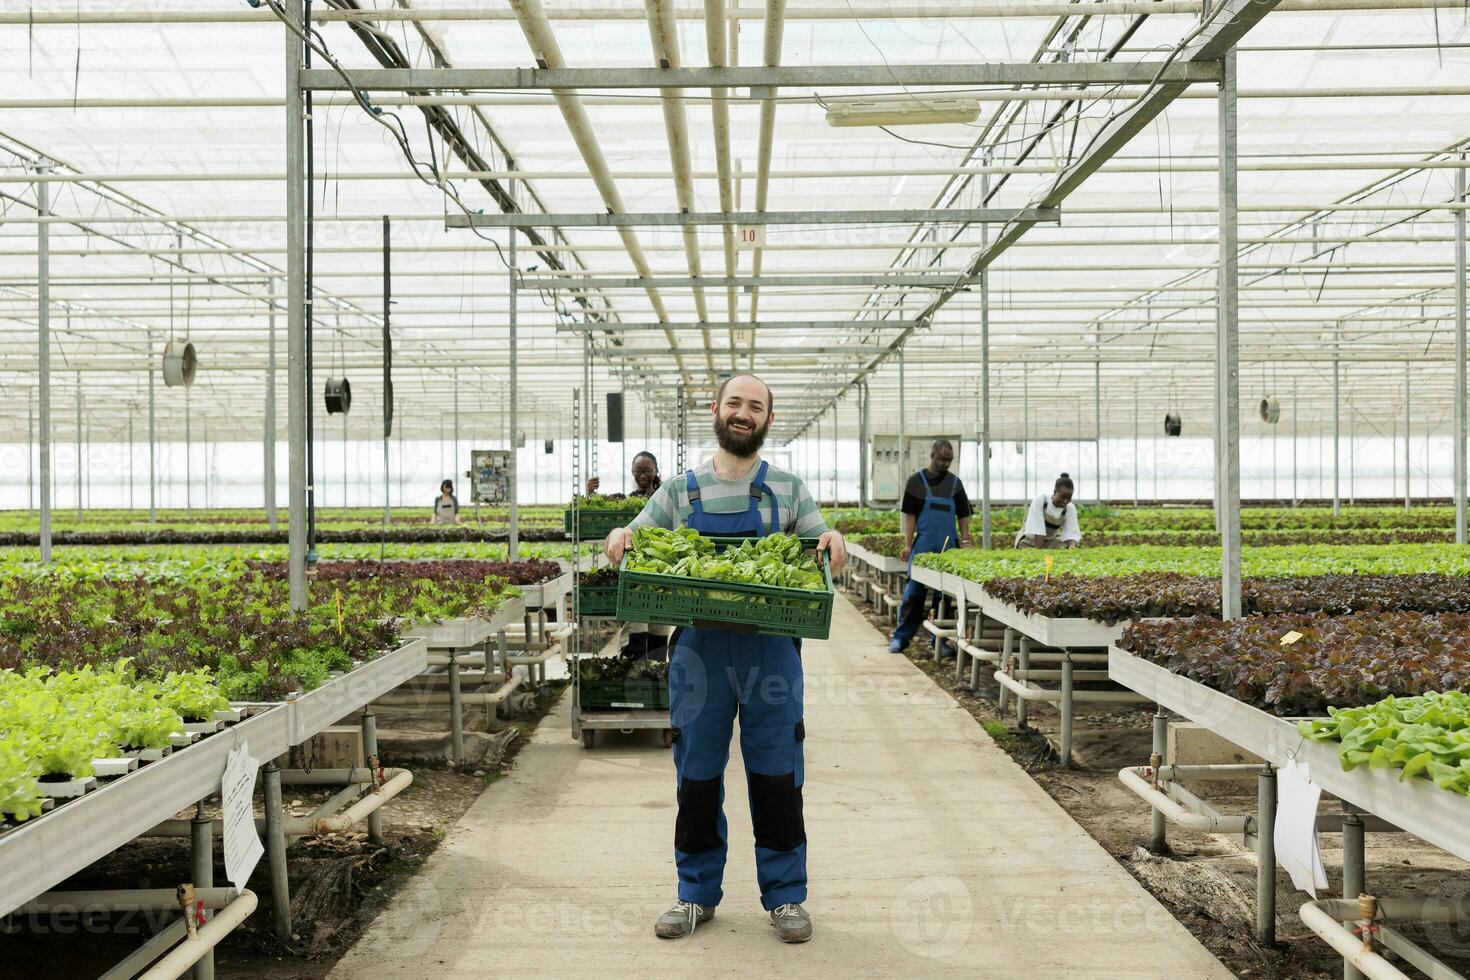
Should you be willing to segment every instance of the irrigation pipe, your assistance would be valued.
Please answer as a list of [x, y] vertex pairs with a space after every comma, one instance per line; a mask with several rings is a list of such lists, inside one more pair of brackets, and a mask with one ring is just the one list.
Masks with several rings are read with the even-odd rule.
[[1205, 833], [1245, 834], [1254, 822], [1254, 818], [1247, 816], [1208, 815], [1190, 811], [1150, 783], [1145, 774], [1150, 771], [1148, 767], [1128, 767], [1120, 770], [1118, 776], [1123, 785], [1146, 802], [1169, 821], [1187, 830]]
[[257, 898], [253, 892], [244, 890], [203, 925], [191, 931], [187, 938], [143, 974], [141, 980], [172, 980], [181, 976], [249, 916], [257, 906]]
[[[1045, 689], [1016, 679], [1004, 670], [996, 670], [993, 675], [995, 680], [1021, 700], [1031, 702], [1060, 702], [1063, 698], [1063, 691]], [[1150, 698], [1128, 691], [1073, 691], [1071, 697], [1074, 702], [1089, 702], [1123, 704], [1152, 703]]]

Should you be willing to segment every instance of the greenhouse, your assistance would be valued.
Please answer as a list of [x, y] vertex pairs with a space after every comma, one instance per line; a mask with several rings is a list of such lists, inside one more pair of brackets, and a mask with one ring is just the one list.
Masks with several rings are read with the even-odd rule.
[[149, 1], [115, 4], [0, 1], [0, 919], [4, 976], [333, 978], [741, 974], [1432, 980], [1470, 976], [1470, 544], [1467, 528], [1467, 156], [1470, 140], [1470, 16], [1461, 0], [987, 0], [965, 3], [782, 0]]

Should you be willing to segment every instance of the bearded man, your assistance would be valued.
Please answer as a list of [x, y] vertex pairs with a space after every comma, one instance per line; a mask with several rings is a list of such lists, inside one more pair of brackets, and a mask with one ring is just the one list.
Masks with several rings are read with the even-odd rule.
[[[812, 920], [801, 904], [807, 897], [806, 839], [802, 809], [804, 723], [800, 640], [713, 629], [680, 628], [672, 639], [669, 678], [678, 810], [675, 832], [678, 902], [656, 920], [655, 935], [670, 939], [686, 936], [713, 917], [721, 899], [727, 844], [723, 778], [737, 714], [749, 792], [760, 898], [780, 941], [797, 944], [812, 938]], [[628, 528], [614, 529], [605, 542], [606, 555], [617, 566], [631, 543], [632, 529], [649, 526], [672, 528], [685, 525], [706, 535], [759, 537], [779, 531], [818, 538], [818, 551], [828, 551], [834, 575], [847, 560], [843, 536], [829, 529], [800, 478], [760, 459], [759, 451], [775, 417], [770, 388], [753, 374], [727, 378], [710, 406], [719, 449], [710, 460], [661, 486]]]

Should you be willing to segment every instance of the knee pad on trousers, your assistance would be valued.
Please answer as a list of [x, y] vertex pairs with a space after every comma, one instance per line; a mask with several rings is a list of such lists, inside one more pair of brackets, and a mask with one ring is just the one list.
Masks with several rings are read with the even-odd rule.
[[718, 820], [720, 811], [722, 776], [709, 779], [682, 779], [678, 791], [678, 808], [675, 833], [675, 847], [680, 853], [693, 854], [716, 849], [724, 843], [718, 832]]
[[753, 825], [756, 847], [777, 851], [792, 851], [806, 842], [802, 809], [802, 788], [795, 783], [795, 772], [777, 776], [747, 773], [751, 800]]

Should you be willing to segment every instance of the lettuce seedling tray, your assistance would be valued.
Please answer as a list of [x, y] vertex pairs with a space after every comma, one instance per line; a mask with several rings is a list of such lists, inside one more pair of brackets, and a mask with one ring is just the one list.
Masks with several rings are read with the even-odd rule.
[[[621, 621], [824, 640], [829, 636], [834, 594], [827, 552], [819, 554], [825, 587], [822, 591], [712, 580], [628, 570], [626, 553], [620, 569], [615, 617]], [[745, 541], [741, 538], [712, 538], [718, 551]]]

